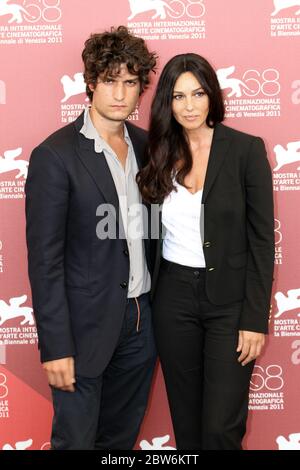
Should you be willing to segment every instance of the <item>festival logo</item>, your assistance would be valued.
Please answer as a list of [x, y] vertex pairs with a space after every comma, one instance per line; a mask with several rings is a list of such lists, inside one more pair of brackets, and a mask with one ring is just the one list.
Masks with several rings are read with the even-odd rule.
[[27, 301], [27, 295], [21, 295], [23, 296], [11, 298], [8, 303], [0, 299], [0, 325], [3, 325], [7, 321], [14, 318], [23, 317], [23, 320], [19, 323], [22, 325], [27, 324], [34, 325], [33, 310], [31, 307], [21, 306], [23, 304]]
[[169, 434], [164, 436], [160, 437], [156, 437], [152, 439], [151, 443], [150, 443], [146, 440], [142, 440], [140, 443], [140, 448], [143, 450], [176, 450], [176, 448], [171, 446], [165, 445], [169, 442], [170, 438]]
[[[298, 142], [291, 142], [287, 144], [286, 148], [285, 149], [282, 145], [278, 144], [274, 147], [274, 151], [276, 155], [276, 162], [277, 164], [273, 171], [277, 171], [280, 169], [285, 165], [286, 165], [297, 162], [298, 164], [300, 161], [300, 141], [296, 141]], [[300, 170], [300, 166], [298, 166], [296, 170]]]
[[69, 98], [86, 92], [86, 85], [84, 81], [83, 73], [79, 72], [80, 73], [75, 73], [72, 78], [67, 75], [63, 75], [61, 79], [62, 87], [63, 85], [64, 96], [61, 101], [63, 103], [69, 100]]
[[31, 439], [26, 439], [28, 440], [20, 441], [16, 442], [13, 447], [12, 445], [8, 443], [3, 445], [2, 450], [25, 450], [32, 446], [33, 442], [33, 440]]
[[[277, 312], [274, 316], [274, 318], [278, 318], [279, 317], [284, 313], [291, 310], [300, 309], [300, 289], [292, 289], [287, 292], [287, 295], [285, 295], [281, 292], [277, 292], [274, 296], [277, 304]], [[298, 313], [298, 316], [300, 316], [300, 313]]]
[[63, 29], [60, 21], [62, 17], [61, 0], [55, 0], [54, 2], [50, 0], [23, 0], [23, 2], [12, 0], [0, 0], [0, 45], [43, 44], [61, 44], [63, 41]]
[[205, 5], [203, 0], [128, 0], [129, 5], [128, 28], [135, 34], [142, 37], [146, 40], [189, 40], [193, 39], [197, 40], [205, 38], [206, 28], [204, 16], [205, 14]]
[[[167, 18], [167, 15], [174, 18], [178, 18], [183, 15], [184, 8], [184, 4], [180, 1], [170, 2], [170, 4], [163, 0], [129, 0], [129, 2], [131, 13], [128, 19], [130, 21], [138, 15], [142, 13], [148, 12], [154, 12], [153, 16], [151, 16], [152, 19], [156, 19], [158, 18], [164, 20]], [[176, 4], [173, 7], [172, 4]]]
[[278, 450], [300, 450], [300, 433], [291, 433], [293, 434], [289, 434], [288, 438], [285, 438], [285, 437], [281, 435], [276, 438], [276, 442], [278, 445]]
[[271, 16], [276, 16], [277, 14], [283, 10], [285, 10], [294, 7], [299, 7], [295, 12], [296, 16], [300, 14], [300, 0], [273, 0], [274, 5], [274, 9], [272, 13], [271, 12]]
[[300, 35], [300, 0], [273, 0], [274, 7], [271, 13], [270, 27], [270, 31], [271, 37], [294, 37]]
[[23, 159], [18, 159], [22, 153], [22, 147], [17, 147], [19, 148], [4, 151], [2, 157], [0, 154], [0, 175], [2, 174], [11, 173], [11, 179], [0, 180], [0, 199], [24, 199], [24, 191], [25, 179], [27, 178], [28, 168], [29, 162]]
[[267, 366], [255, 365], [253, 371], [250, 384], [249, 401], [249, 410], [275, 410], [280, 411], [284, 409], [284, 394], [283, 387], [284, 389], [283, 370], [279, 364], [272, 364]]
[[[273, 149], [274, 150], [275, 158], [274, 159], [276, 163], [273, 170], [273, 183], [274, 191], [300, 191], [300, 141], [294, 141], [288, 143], [284, 146], [280, 144], [276, 144]], [[293, 165], [289, 171], [281, 169], [288, 165]]]
[[300, 325], [299, 321], [300, 313], [300, 288], [288, 290], [286, 296], [284, 293], [279, 291], [275, 293], [274, 297], [276, 302], [277, 309], [275, 310], [274, 317], [274, 336], [277, 337], [300, 336]]
[[279, 71], [273, 68], [269, 68], [264, 70], [249, 69], [241, 73], [237, 73], [235, 64], [227, 67], [218, 69], [216, 73], [219, 81], [220, 87], [224, 92], [225, 98], [224, 102], [225, 106], [225, 114], [227, 118], [255, 118], [259, 117], [270, 118], [279, 117], [281, 109], [280, 102], [280, 92], [281, 88], [279, 80]]
[[24, 20], [27, 20], [31, 21], [35, 19], [34, 15], [30, 14], [30, 12], [21, 5], [16, 3], [13, 3], [9, 0], [0, 0], [0, 16], [8, 16], [8, 20], [7, 18], [8, 23], [19, 23], [17, 24], [23, 23]]
[[72, 78], [69, 74], [64, 74], [60, 79], [60, 81], [62, 86], [63, 96], [61, 100], [61, 123], [66, 124], [72, 122], [81, 114], [85, 107], [88, 101], [88, 99], [85, 94], [86, 90], [86, 86], [82, 72], [75, 72]]
[[6, 419], [10, 417], [9, 408], [9, 400], [8, 398], [9, 392], [7, 380], [7, 376], [3, 373], [0, 373], [0, 419]]
[[19, 159], [21, 160], [15, 160], [20, 156], [22, 152], [22, 148], [19, 148], [11, 150], [8, 150], [4, 152], [3, 156], [0, 155], [0, 173], [4, 173], [16, 170], [18, 170], [18, 172], [15, 176], [16, 179], [22, 177], [26, 179], [27, 178], [28, 168], [29, 163], [25, 160]]
[[[30, 439], [15, 442], [14, 446], [9, 443], [4, 444], [2, 448], [2, 450], [28, 450], [33, 444], [33, 439], [29, 438]], [[39, 450], [50, 450], [51, 444], [50, 446], [50, 442], [45, 442], [41, 447]], [[34, 450], [32, 449], [31, 449], [29, 450]]]
[[274, 219], [274, 226], [275, 246], [275, 256], [274, 263], [277, 265], [282, 265], [283, 263], [283, 256], [282, 237], [283, 239], [282, 232], [281, 221], [278, 219]]
[[20, 147], [18, 148], [4, 151], [3, 156], [0, 155], [0, 175], [13, 172], [11, 179], [7, 180], [0, 180], [0, 199], [24, 199], [24, 186], [28, 171], [28, 161], [21, 159], [16, 159], [22, 155], [22, 148]]
[[[31, 307], [24, 305], [27, 300], [27, 295], [20, 295], [22, 296], [10, 298], [8, 302], [6, 300], [0, 299], [0, 346], [17, 345], [33, 345], [37, 343], [37, 331], [34, 320], [33, 314], [33, 310]], [[13, 325], [12, 324], [11, 320], [14, 320]]]
[[248, 87], [246, 83], [241, 80], [230, 76], [235, 72], [235, 66], [230, 66], [230, 67], [218, 69], [217, 71], [217, 75], [220, 86], [222, 90], [229, 89], [227, 93], [228, 98], [231, 98], [233, 96], [239, 98], [242, 96], [242, 91], [245, 89], [249, 91], [252, 95], [254, 92], [252, 89]]

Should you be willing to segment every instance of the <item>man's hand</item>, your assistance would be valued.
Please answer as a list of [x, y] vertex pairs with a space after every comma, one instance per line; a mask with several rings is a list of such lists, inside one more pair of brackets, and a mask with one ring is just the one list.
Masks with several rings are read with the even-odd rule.
[[64, 391], [75, 392], [74, 382], [75, 384], [75, 376], [74, 357], [67, 357], [65, 358], [49, 361], [43, 363], [43, 368], [46, 372], [49, 384], [54, 387], [60, 389]]
[[239, 355], [238, 360], [243, 367], [250, 362], [255, 359], [260, 355], [265, 342], [265, 334], [261, 333], [239, 330], [239, 338], [238, 343], [237, 352], [241, 352], [240, 357]]

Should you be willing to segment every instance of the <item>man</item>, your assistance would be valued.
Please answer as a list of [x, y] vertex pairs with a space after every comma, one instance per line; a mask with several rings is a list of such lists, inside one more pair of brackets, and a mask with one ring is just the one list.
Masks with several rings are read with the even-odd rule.
[[[30, 278], [42, 363], [52, 389], [54, 412], [51, 442], [52, 449], [133, 449], [145, 411], [156, 357], [149, 304], [150, 270], [148, 241], [130, 234], [130, 208], [142, 202], [135, 179], [146, 146], [146, 132], [125, 121], [136, 107], [139, 97], [149, 83], [149, 74], [156, 66], [156, 55], [149, 52], [143, 40], [130, 34], [124, 26], [100, 34], [94, 34], [86, 41], [82, 56], [85, 70], [84, 75], [91, 104], [77, 120], [54, 133], [34, 150], [31, 157], [26, 188], [27, 240]], [[109, 220], [115, 223], [116, 229], [103, 234], [99, 214], [103, 216], [108, 205], [112, 209]]]

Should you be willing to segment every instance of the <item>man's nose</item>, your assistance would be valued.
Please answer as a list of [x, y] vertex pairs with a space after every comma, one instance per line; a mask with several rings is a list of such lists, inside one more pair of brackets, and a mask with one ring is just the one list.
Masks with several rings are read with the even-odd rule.
[[121, 82], [115, 82], [114, 91], [114, 98], [119, 101], [125, 100], [124, 99], [125, 95], [124, 84]]

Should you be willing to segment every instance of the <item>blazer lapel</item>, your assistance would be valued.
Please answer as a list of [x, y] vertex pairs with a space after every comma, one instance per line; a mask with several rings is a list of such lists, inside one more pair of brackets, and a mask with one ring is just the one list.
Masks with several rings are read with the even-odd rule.
[[83, 124], [83, 118], [82, 115], [74, 122], [78, 136], [78, 150], [77, 152], [78, 156], [93, 180], [107, 203], [113, 205], [115, 209], [117, 222], [119, 223], [119, 200], [113, 179], [105, 157], [103, 153], [96, 153], [94, 149], [94, 140], [86, 138], [79, 132]]
[[226, 131], [226, 127], [221, 124], [217, 124], [214, 131], [207, 169], [204, 186], [202, 200], [203, 205], [211, 189], [224, 161], [230, 145], [231, 138], [227, 136]]
[[[125, 124], [128, 131], [129, 136], [131, 140], [137, 164], [139, 171], [143, 167], [145, 155], [145, 143], [144, 139], [141, 139], [139, 135], [135, 126], [130, 123], [131, 122], [126, 121]], [[144, 228], [147, 227], [148, 231], [143, 239], [145, 250], [145, 252], [148, 268], [151, 273], [150, 247], [150, 237], [152, 228], [151, 213], [151, 205], [142, 200], [142, 202], [147, 209], [147, 213], [143, 212], [143, 220]]]
[[132, 143], [136, 159], [139, 171], [142, 167], [142, 162], [144, 155], [145, 147], [145, 143], [141, 141], [137, 134], [136, 130], [134, 126], [129, 123], [131, 122], [126, 121], [125, 124], [128, 131], [128, 133]]

